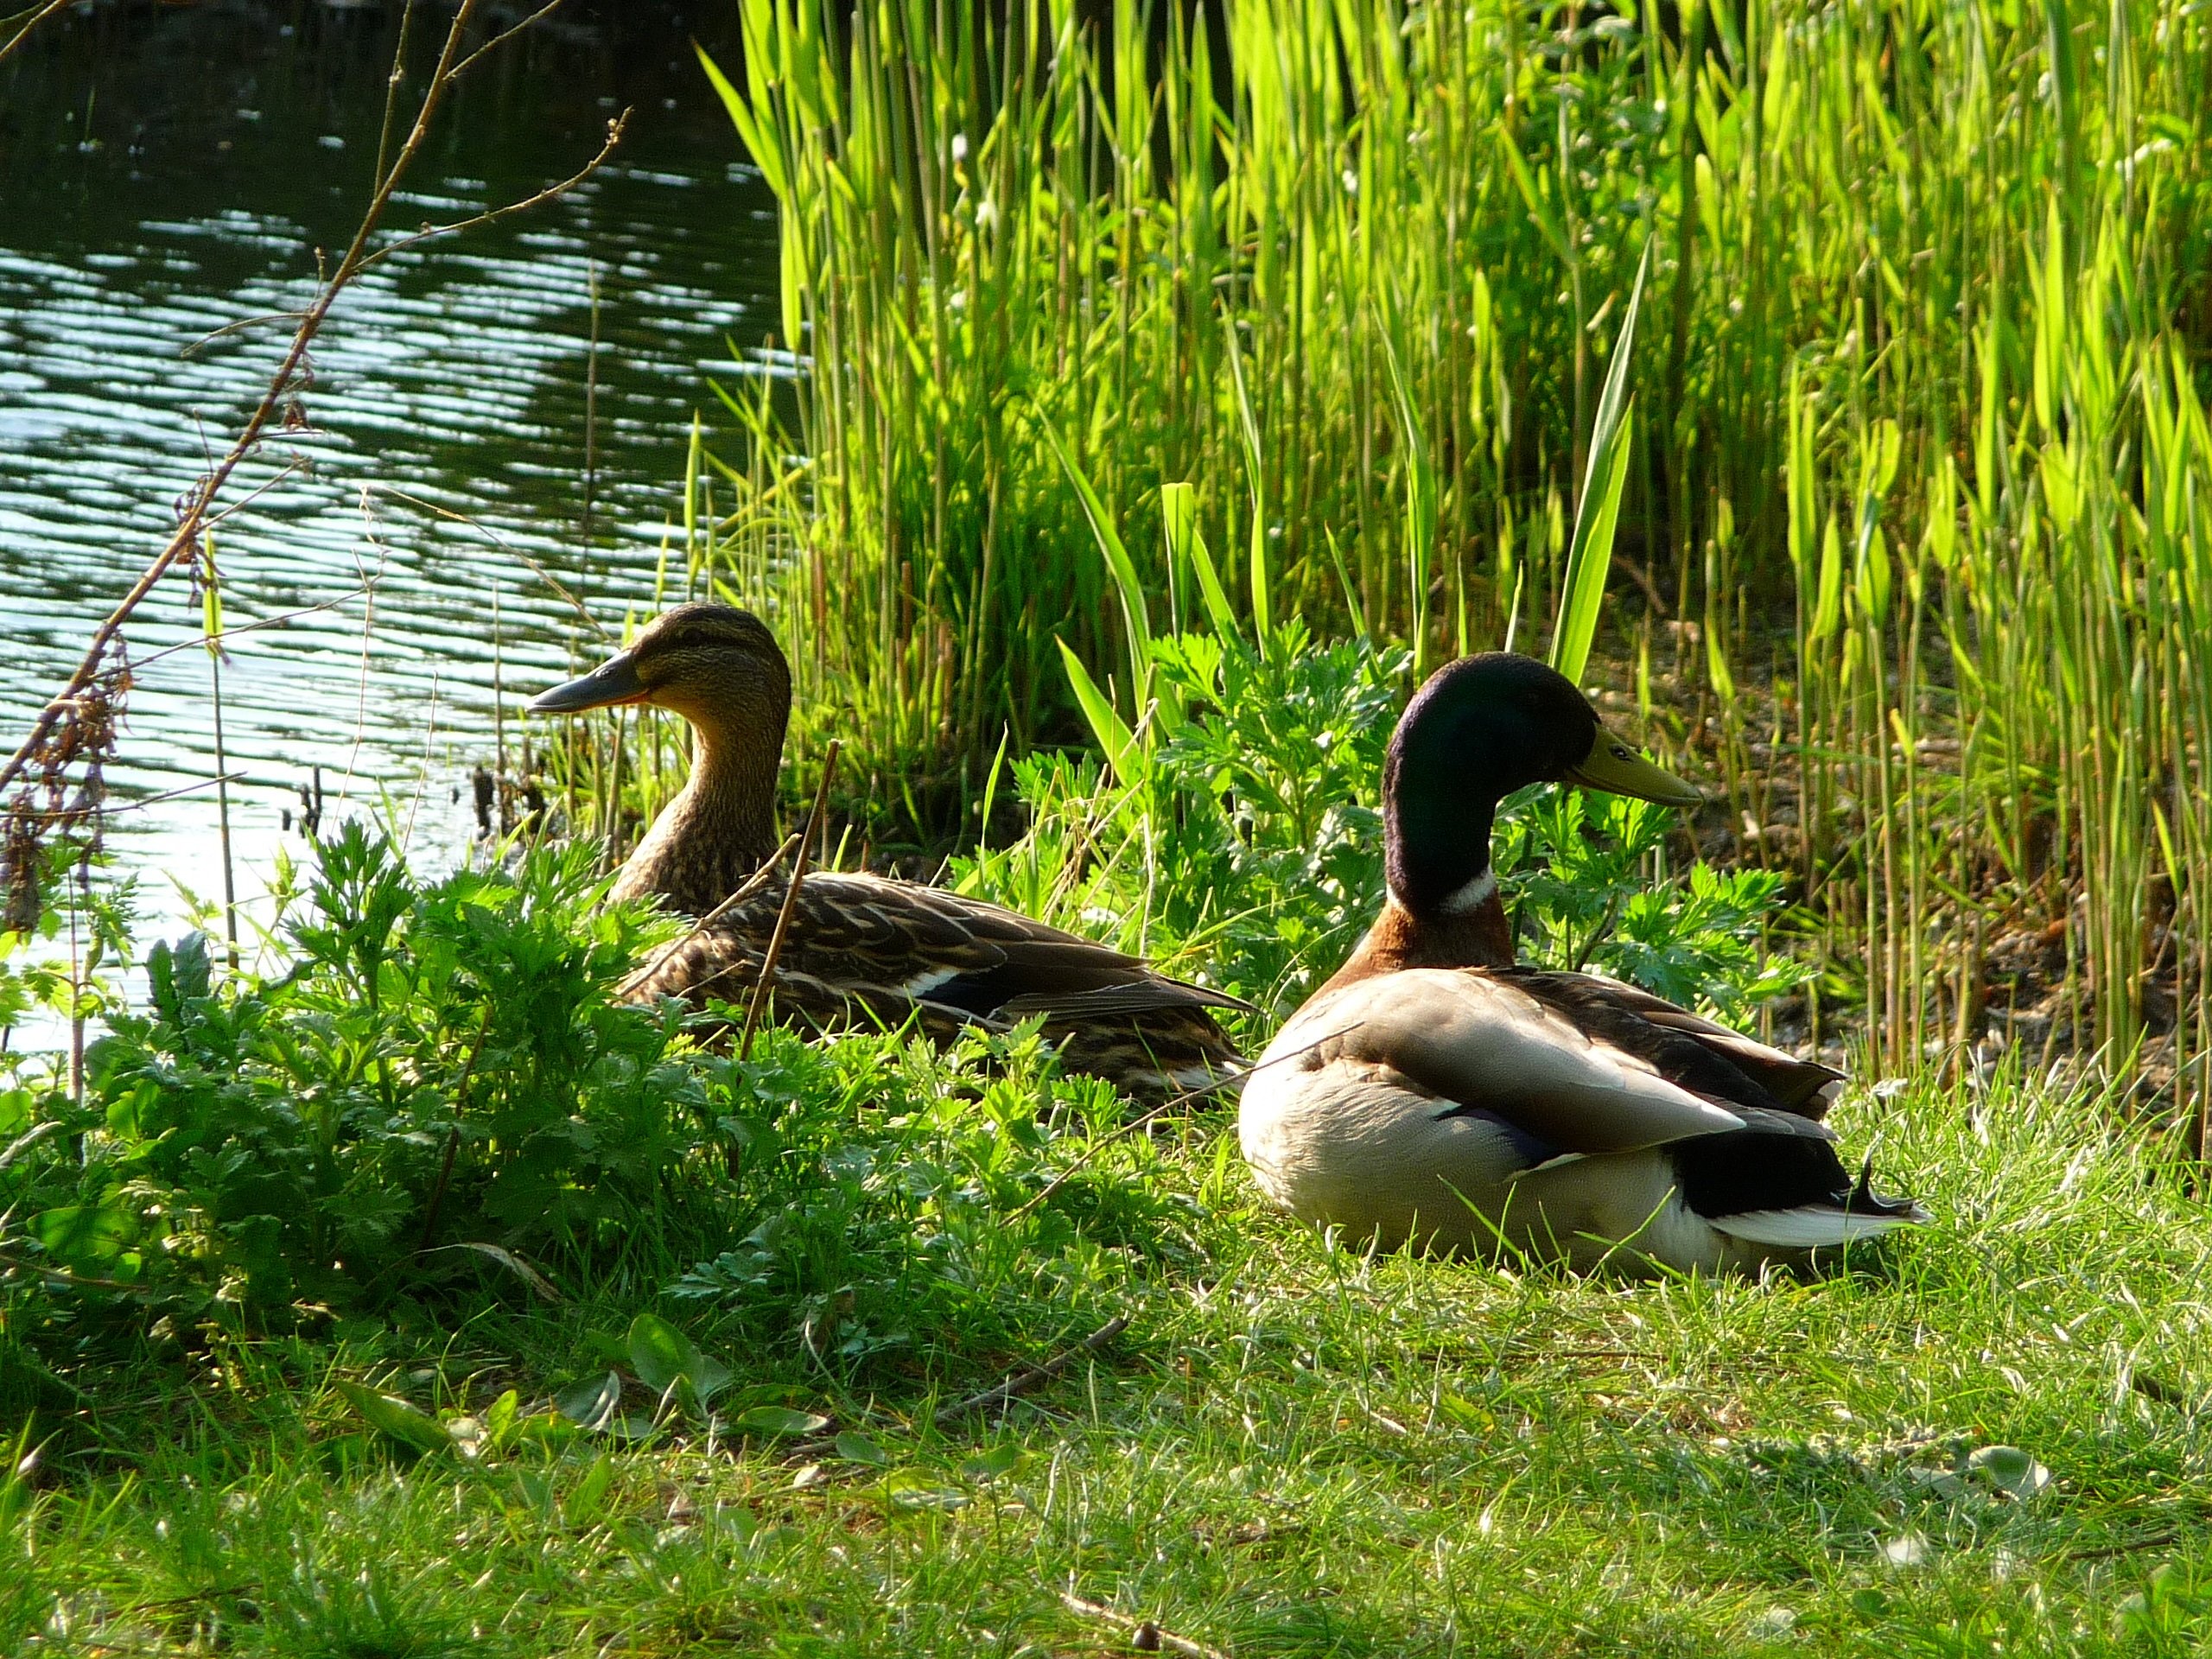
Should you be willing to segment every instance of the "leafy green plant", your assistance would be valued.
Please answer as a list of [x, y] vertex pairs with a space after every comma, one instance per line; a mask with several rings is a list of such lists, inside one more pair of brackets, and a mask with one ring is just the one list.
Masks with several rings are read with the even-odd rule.
[[[1097, 1079], [1054, 1077], [1032, 1038], [977, 1037], [950, 1055], [894, 1035], [856, 1035], [819, 1045], [782, 1031], [765, 1033], [749, 1060], [727, 1063], [724, 1126], [741, 1149], [728, 1231], [735, 1241], [667, 1287], [677, 1301], [709, 1306], [754, 1340], [791, 1344], [834, 1376], [911, 1363], [937, 1350], [1050, 1340], [1072, 1322], [1100, 1320], [1106, 1298], [1132, 1265], [1191, 1261], [1197, 1215], [1143, 1179], [1162, 1154], [1145, 1136], [1096, 1146], [1124, 1122], [1124, 1103]], [[759, 1400], [726, 1405], [727, 1421], [741, 1425], [748, 1406], [782, 1403]]]
[[638, 1211], [671, 1176], [704, 1098], [696, 1073], [665, 1057], [673, 1027], [664, 1015], [610, 1001], [607, 993], [661, 924], [632, 909], [595, 910], [601, 890], [583, 850], [531, 852], [516, 872], [471, 871], [420, 883], [386, 841], [356, 824], [326, 843], [281, 976], [216, 983], [204, 935], [157, 946], [147, 956], [148, 1003], [142, 1012], [117, 1011], [87, 1060], [87, 1107], [96, 1115], [79, 1160], [31, 1160], [10, 1192], [44, 1259], [77, 1275], [196, 1312], [275, 1317], [293, 1304], [340, 1305], [390, 1289], [399, 1269], [429, 1270], [454, 1242], [509, 1249], [561, 1249]]
[[1681, 1004], [1740, 1020], [1764, 1000], [1785, 994], [1810, 976], [1809, 967], [1765, 950], [1765, 928], [1782, 904], [1786, 880], [1777, 873], [1746, 867], [1724, 871], [1700, 860], [1674, 880], [1654, 880], [1678, 816], [1668, 808], [1619, 796], [1539, 787], [1507, 802], [1494, 841], [1494, 857], [1522, 960], [1541, 966], [1607, 973]]
[[1052, 755], [1016, 763], [1014, 778], [1032, 826], [1014, 844], [953, 861], [957, 887], [1091, 931], [1279, 1012], [1287, 1012], [1349, 950], [1380, 900], [1382, 836], [1376, 796], [1383, 753], [1411, 661], [1406, 651], [1315, 641], [1300, 620], [1281, 622], [1261, 647], [1216, 632], [1181, 632], [1151, 641], [1156, 707], [1179, 709], [1172, 729], [1123, 742], [1109, 778], [1092, 762]]
[[[1380, 781], [1384, 748], [1410, 669], [1408, 652], [1345, 643], [1319, 646], [1292, 620], [1259, 651], [1215, 632], [1179, 632], [1151, 642], [1156, 696], [1180, 710], [1170, 735], [1122, 739], [1113, 771], [1062, 756], [1031, 757], [1012, 769], [1031, 827], [1011, 845], [953, 862], [962, 888], [1097, 933], [1285, 1014], [1345, 957], [1382, 902]], [[1493, 851], [1525, 962], [1605, 972], [1677, 1001], [1738, 1019], [1808, 977], [1808, 969], [1765, 948], [1787, 879], [1752, 867], [1724, 871], [1700, 861], [1669, 880], [1663, 854], [1680, 817], [1648, 803], [1543, 785], [1507, 801], [1494, 831]]]

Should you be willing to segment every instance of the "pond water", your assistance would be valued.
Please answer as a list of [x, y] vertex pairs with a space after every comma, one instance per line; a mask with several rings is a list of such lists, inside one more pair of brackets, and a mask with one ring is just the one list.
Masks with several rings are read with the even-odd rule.
[[[615, 159], [562, 200], [396, 255], [351, 289], [315, 345], [305, 427], [276, 437], [234, 481], [217, 541], [231, 639], [220, 689], [240, 898], [259, 893], [303, 784], [321, 767], [331, 817], [388, 802], [421, 863], [450, 862], [474, 826], [467, 775], [493, 753], [495, 686], [509, 710], [601, 646], [533, 563], [571, 589], [606, 628], [650, 605], [695, 408], [712, 418], [709, 377], [747, 372], [731, 359], [775, 327], [774, 210], [690, 50], [695, 35], [734, 67], [734, 7], [576, 0], [478, 69], [446, 110], [386, 222], [394, 232], [455, 219], [534, 194], [588, 161], [619, 108], [636, 110]], [[0, 677], [0, 751], [10, 750], [175, 524], [175, 505], [256, 402], [289, 339], [283, 322], [215, 332], [302, 307], [313, 294], [318, 251], [342, 249], [368, 196], [398, 20], [396, 6], [218, 3], [99, 5], [57, 16], [0, 68], [0, 616], [9, 664]], [[126, 631], [136, 675], [114, 765], [110, 842], [155, 931], [173, 930], [191, 893], [220, 895], [211, 669], [189, 582], [180, 577], [149, 597]], [[413, 61], [427, 66], [443, 18], [423, 8]]]

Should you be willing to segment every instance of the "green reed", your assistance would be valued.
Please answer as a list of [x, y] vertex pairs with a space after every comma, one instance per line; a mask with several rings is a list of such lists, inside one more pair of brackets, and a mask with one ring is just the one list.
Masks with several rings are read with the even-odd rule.
[[[1529, 166], [1577, 126], [1534, 38], [1512, 44], [1513, 74], [1484, 62], [1495, 27], [1393, 16], [1370, 36], [1323, 7], [1242, 6], [1224, 27], [1123, 5], [1093, 35], [1063, 5], [1015, 6], [1003, 31], [955, 9], [913, 3], [861, 10], [760, 0], [750, 7], [745, 87], [727, 90], [741, 132], [784, 204], [783, 334], [810, 353], [793, 429], [772, 431], [770, 389], [731, 398], [767, 470], [749, 479], [702, 553], [747, 591], [770, 589], [821, 671], [810, 687], [890, 772], [924, 771], [971, 802], [1003, 728], [1018, 746], [1077, 732], [1055, 639], [1096, 668], [1125, 657], [1121, 610], [1058, 450], [1064, 448], [1122, 523], [1143, 578], [1178, 616], [1193, 599], [1165, 555], [1160, 486], [1187, 482], [1238, 605], [1264, 632], [1269, 615], [1370, 613], [1412, 639], [1424, 664], [1502, 632], [1511, 607], [1548, 615], [1559, 587], [1580, 458], [1569, 432], [1586, 432], [1629, 274], [1645, 242], [1649, 189]], [[1596, 35], [1578, 79], [1616, 99], [1640, 84], [1642, 55]], [[1584, 302], [1561, 314], [1544, 290], [1570, 276]], [[1633, 134], [1634, 148], [1656, 162], [1664, 134]]]
[[1638, 260], [1650, 259], [1623, 460], [1608, 659], [1632, 663], [1640, 695], [1716, 760], [1744, 855], [1797, 871], [1828, 961], [1827, 991], [1864, 1000], [1876, 1058], [1899, 1065], [1981, 1031], [1986, 956], [2007, 937], [2056, 928], [2065, 1006], [2043, 1037], [2128, 1065], [2145, 1029], [2183, 1020], [2181, 1058], [2212, 1038], [2198, 966], [2212, 938], [2212, 836], [2202, 774], [2212, 692], [2200, 651], [2212, 476], [2202, 394], [2212, 315], [2212, 20], [2191, 5], [1861, 0], [1756, 7], [1350, 6], [1299, 0], [1151, 9], [1123, 0], [1095, 28], [1064, 0], [1013, 4], [1001, 25], [929, 0], [747, 0], [745, 65], [723, 96], [782, 206], [782, 342], [802, 349], [795, 400], [772, 356], [724, 393], [738, 427], [697, 465], [685, 531], [691, 571], [772, 611], [798, 659], [802, 752], [842, 735], [872, 802], [938, 835], [974, 817], [995, 753], [1083, 734], [1062, 646], [1135, 726], [1149, 678], [1125, 595], [1130, 575], [1171, 624], [1198, 613], [1189, 542], [1217, 548], [1226, 601], [1259, 634], [1291, 615], [1408, 643], [1422, 668], [1460, 650], [1535, 639], [1568, 599], [1569, 536]]
[[[2037, 17], [1977, 8], [1931, 11], [1878, 79], [1842, 29], [1780, 30], [1766, 51], [1766, 106], [1793, 113], [1794, 131], [1775, 150], [1766, 223], [1787, 267], [1853, 271], [1825, 327], [1802, 337], [1781, 404], [1797, 626], [1803, 867], [1816, 908], [1851, 925], [1878, 1054], [1897, 1066], [1976, 1027], [1986, 939], [2056, 928], [2063, 948], [2063, 1004], [2044, 1038], [2131, 1066], [2149, 1026], [2181, 1022], [2176, 1059], [2202, 1052], [2207, 679], [2199, 645], [2212, 542], [2204, 507], [2212, 467], [2201, 402], [2207, 109], [2212, 57], [2204, 22], [2182, 9], [2052, 8]], [[1859, 180], [1863, 211], [1831, 213], [1838, 178]]]

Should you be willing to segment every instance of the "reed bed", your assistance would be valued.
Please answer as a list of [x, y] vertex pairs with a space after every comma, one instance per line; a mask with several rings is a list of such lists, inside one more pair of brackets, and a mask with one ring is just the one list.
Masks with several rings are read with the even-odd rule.
[[1218, 550], [1230, 603], [1258, 635], [1292, 615], [1410, 645], [1417, 664], [1512, 641], [1559, 609], [1592, 424], [1640, 260], [1649, 257], [1604, 658], [1640, 693], [1662, 745], [1703, 753], [1724, 785], [1735, 853], [1791, 871], [1823, 972], [1815, 1024], [1850, 1004], [1885, 1066], [1967, 1054], [2003, 1004], [2010, 1035], [2131, 1068], [2151, 1035], [2185, 1083], [2212, 1037], [2202, 968], [2212, 943], [2212, 819], [2206, 815], [2212, 453], [2202, 404], [2212, 324], [2212, 17], [2193, 4], [1933, 3], [1332, 5], [1312, 0], [1154, 8], [1120, 0], [1096, 23], [1064, 0], [1017, 0], [998, 22], [931, 1], [747, 0], [744, 63], [709, 69], [783, 209], [781, 330], [721, 389], [733, 424], [695, 449], [683, 532], [690, 573], [775, 614], [798, 660], [802, 756], [836, 733], [869, 799], [936, 836], [973, 831], [995, 753], [1081, 736], [1058, 641], [1138, 720], [1147, 666], [1084, 496], [1115, 530], [1158, 621], [1198, 610], [1180, 515]]

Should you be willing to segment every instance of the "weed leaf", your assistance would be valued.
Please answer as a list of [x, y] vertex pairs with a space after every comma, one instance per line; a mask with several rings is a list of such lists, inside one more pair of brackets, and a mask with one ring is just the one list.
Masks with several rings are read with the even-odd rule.
[[455, 1448], [450, 1432], [435, 1417], [404, 1399], [381, 1393], [360, 1384], [342, 1379], [335, 1381], [334, 1388], [370, 1426], [391, 1440], [421, 1452], [449, 1452]]

